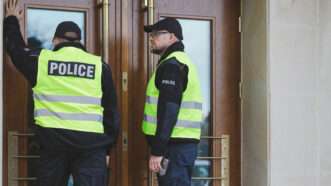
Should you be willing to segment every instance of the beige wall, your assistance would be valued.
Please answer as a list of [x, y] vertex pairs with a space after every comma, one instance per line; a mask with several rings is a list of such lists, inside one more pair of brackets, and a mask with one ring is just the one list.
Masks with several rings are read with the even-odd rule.
[[243, 9], [242, 14], [242, 81], [243, 85], [242, 96], [242, 142], [243, 146], [242, 153], [243, 160], [242, 167], [242, 182], [244, 186], [267, 186], [268, 182], [268, 134], [267, 89], [267, 29], [266, 0], [251, 0], [249, 1], [243, 1], [242, 4]]

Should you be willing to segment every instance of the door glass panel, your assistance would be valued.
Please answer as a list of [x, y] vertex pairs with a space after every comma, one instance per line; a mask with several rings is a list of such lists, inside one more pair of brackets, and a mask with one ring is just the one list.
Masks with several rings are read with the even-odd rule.
[[[189, 55], [192, 61], [197, 67], [201, 85], [201, 89], [203, 98], [203, 115], [202, 132], [202, 136], [210, 136], [211, 116], [211, 63], [212, 65], [211, 56], [211, 22], [207, 20], [178, 19], [178, 20], [182, 26], [184, 39], [185, 50]], [[211, 177], [211, 161], [207, 160], [201, 160], [197, 159], [195, 163], [195, 167], [193, 173], [193, 177]], [[209, 141], [206, 139], [202, 139], [199, 145], [198, 156], [203, 157], [207, 157], [211, 156], [210, 145]], [[206, 186], [210, 184], [210, 181], [201, 179], [202, 180], [193, 180], [192, 186]]]
[[[32, 8], [27, 9], [27, 26], [28, 44], [30, 48], [41, 48], [52, 49], [52, 40], [57, 26], [60, 22], [65, 21], [73, 21], [79, 26], [82, 31], [82, 38], [85, 38], [85, 12], [79, 11], [74, 11], [54, 10], [44, 9]], [[86, 44], [85, 43], [84, 39], [81, 40], [82, 44]]]

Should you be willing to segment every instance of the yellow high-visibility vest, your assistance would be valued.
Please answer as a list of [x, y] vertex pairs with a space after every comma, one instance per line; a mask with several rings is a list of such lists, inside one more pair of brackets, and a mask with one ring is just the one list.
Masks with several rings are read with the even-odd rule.
[[[202, 99], [200, 85], [196, 67], [190, 60], [186, 53], [182, 52], [173, 52], [163, 60], [160, 64], [168, 59], [175, 57], [180, 63], [187, 65], [188, 69], [188, 78], [187, 87], [182, 96], [182, 100], [178, 116], [177, 122], [171, 134], [171, 138], [177, 138], [200, 139], [201, 132], [202, 114]], [[142, 128], [144, 134], [154, 136], [156, 132], [157, 126], [157, 104], [159, 95], [159, 91], [155, 85], [155, 80], [156, 70], [148, 82], [146, 93], [146, 98], [144, 112], [144, 118]]]
[[101, 80], [102, 68], [102, 62], [100, 57], [88, 53], [81, 49], [73, 47], [64, 47], [57, 51], [42, 50], [38, 60], [38, 69], [36, 86], [33, 88], [34, 106], [35, 106], [34, 113], [35, 123], [40, 126], [47, 128], [54, 128], [78, 131], [100, 133], [104, 133], [103, 120], [103, 107], [101, 106], [102, 90]]

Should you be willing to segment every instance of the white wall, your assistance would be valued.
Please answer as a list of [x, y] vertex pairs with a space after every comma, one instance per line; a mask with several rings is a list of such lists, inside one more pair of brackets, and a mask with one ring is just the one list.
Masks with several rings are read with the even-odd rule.
[[242, 151], [243, 155], [242, 172], [242, 182], [244, 186], [267, 186], [268, 180], [268, 139], [267, 94], [267, 29], [266, 0], [251, 0], [249, 1], [242, 1], [242, 5], [243, 9], [242, 14], [242, 19], [243, 23], [242, 28], [242, 81], [243, 85], [242, 98]]
[[269, 50], [270, 56], [269, 60], [270, 66], [270, 133], [270, 152], [271, 156], [270, 179], [271, 186], [331, 186], [331, 115], [330, 111], [331, 99], [331, 23], [330, 19], [331, 15], [331, 4], [330, 0], [270, 0], [269, 30], [270, 42]]
[[[243, 1], [243, 78], [244, 84], [243, 117], [243, 186], [259, 186], [264, 184], [270, 186], [331, 186], [331, 181], [331, 56], [331, 0], [269, 0], [265, 2], [261, 0]], [[265, 160], [266, 155], [265, 148], [268, 152], [267, 156], [269, 164]], [[266, 19], [266, 29], [261, 28]], [[265, 43], [267, 50], [262, 50]], [[261, 173], [262, 169], [269, 173]], [[260, 12], [266, 10], [265, 14]], [[263, 71], [267, 74], [265, 78]]]
[[320, 24], [319, 55], [318, 78], [317, 112], [317, 121], [319, 128], [319, 137], [318, 139], [320, 143], [319, 145], [320, 149], [319, 159], [320, 163], [320, 186], [330, 186], [331, 184], [331, 123], [331, 111], [330, 107], [331, 103], [331, 18], [331, 0], [320, 0], [320, 9], [319, 18]]
[[270, 45], [268, 46], [270, 71], [269, 77], [270, 93], [270, 177], [270, 186], [319, 186], [319, 129], [317, 119], [318, 80], [319, 54], [318, 44], [319, 40], [319, 5], [318, 0], [269, 0], [269, 41]]

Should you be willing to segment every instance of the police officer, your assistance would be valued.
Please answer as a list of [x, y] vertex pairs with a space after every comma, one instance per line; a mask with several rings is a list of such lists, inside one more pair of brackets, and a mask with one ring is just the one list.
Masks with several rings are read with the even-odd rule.
[[[148, 25], [144, 27], [145, 32], [150, 33], [151, 43], [151, 51], [161, 56], [156, 70], [150, 79], [147, 86], [145, 106], [144, 110], [143, 131], [151, 148], [151, 153], [149, 161], [149, 169], [154, 172], [158, 173], [158, 181], [160, 186], [191, 186], [191, 181], [192, 171], [197, 154], [197, 145], [200, 139], [200, 135], [201, 131], [200, 126], [202, 119], [202, 106], [200, 85], [196, 68], [188, 56], [184, 51], [182, 28], [178, 21], [173, 18], [166, 18], [152, 25]], [[164, 175], [165, 160], [170, 160]]]
[[4, 28], [6, 43], [6, 48], [15, 66], [24, 76], [32, 86], [34, 103], [34, 116], [37, 138], [40, 144], [40, 163], [37, 178], [37, 186], [67, 186], [69, 175], [73, 176], [75, 185], [84, 186], [107, 186], [107, 175], [106, 156], [111, 145], [115, 143], [117, 137], [119, 125], [119, 118], [116, 106], [116, 97], [110, 68], [97, 56], [90, 54], [80, 42], [81, 38], [81, 30], [74, 22], [66, 21], [59, 24], [56, 29], [53, 39], [54, 49], [50, 50], [43, 49], [35, 50], [28, 49], [21, 35], [18, 18], [22, 17], [15, 0], [8, 0], [6, 4], [6, 17], [4, 21]]

